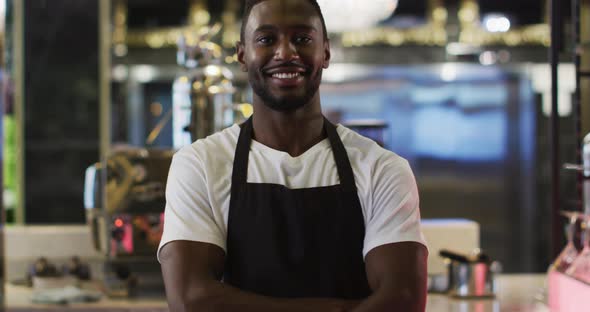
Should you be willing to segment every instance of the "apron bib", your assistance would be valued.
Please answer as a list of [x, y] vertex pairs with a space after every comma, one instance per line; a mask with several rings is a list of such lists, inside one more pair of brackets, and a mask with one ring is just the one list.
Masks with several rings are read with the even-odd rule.
[[240, 289], [266, 296], [289, 298], [318, 297], [350, 299], [366, 298], [371, 293], [367, 280], [362, 252], [365, 233], [364, 220], [352, 170], [346, 151], [336, 131], [336, 127], [324, 118], [324, 127], [332, 148], [340, 181], [340, 185], [299, 189], [289, 189], [282, 185], [258, 183], [247, 183], [248, 157], [252, 138], [253, 126], [251, 117], [244, 124], [240, 132], [235, 154], [232, 176], [231, 194], [228, 221], [227, 249], [224, 281]]

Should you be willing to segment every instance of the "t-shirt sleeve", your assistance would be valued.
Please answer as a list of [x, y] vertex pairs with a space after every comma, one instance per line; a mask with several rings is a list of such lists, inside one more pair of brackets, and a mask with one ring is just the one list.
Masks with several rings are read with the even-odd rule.
[[207, 190], [207, 180], [204, 165], [190, 145], [182, 149], [174, 155], [169, 171], [166, 188], [166, 203], [164, 215], [164, 227], [162, 237], [158, 249], [157, 256], [159, 261], [160, 250], [163, 246], [172, 241], [181, 240], [204, 242], [216, 245], [225, 250], [225, 239], [220, 228], [215, 221]]
[[415, 178], [407, 161], [401, 158], [395, 158], [385, 161], [375, 169], [372, 183], [372, 197], [371, 206], [366, 215], [366, 232], [363, 251], [365, 257], [369, 251], [376, 247], [387, 244], [399, 242], [417, 242], [427, 246], [421, 230], [420, 223], [419, 196]]

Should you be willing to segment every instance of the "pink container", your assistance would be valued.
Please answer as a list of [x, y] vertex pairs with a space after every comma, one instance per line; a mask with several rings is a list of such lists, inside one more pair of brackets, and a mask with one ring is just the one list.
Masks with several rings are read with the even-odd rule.
[[551, 271], [548, 276], [548, 292], [549, 296], [548, 301], [549, 306], [552, 312], [577, 312], [590, 311], [590, 285], [575, 279], [569, 276], [559, 272]]

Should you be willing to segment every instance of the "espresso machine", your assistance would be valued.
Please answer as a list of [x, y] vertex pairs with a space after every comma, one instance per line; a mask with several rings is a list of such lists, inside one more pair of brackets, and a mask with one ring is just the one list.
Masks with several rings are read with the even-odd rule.
[[[110, 297], [122, 297], [150, 295], [156, 296], [165, 294], [160, 267], [155, 255], [163, 232], [166, 181], [173, 154], [178, 149], [246, 118], [251, 114], [251, 106], [247, 104], [235, 104], [232, 97], [235, 91], [232, 71], [221, 64], [224, 57], [221, 47], [210, 40], [220, 29], [219, 25], [204, 27], [179, 39], [177, 61], [183, 68], [174, 82], [172, 93], [172, 110], [165, 115], [173, 117], [162, 119], [164, 123], [172, 119], [173, 135], [173, 149], [160, 149], [126, 146], [113, 148], [111, 153], [105, 159], [90, 166], [86, 169], [84, 196], [87, 220], [91, 229], [93, 244], [105, 257], [104, 274], [105, 287]], [[146, 139], [147, 146], [158, 136], [164, 124], [158, 124]]]
[[87, 168], [85, 176], [84, 202], [86, 210], [87, 223], [90, 227], [93, 245], [104, 257], [104, 281], [107, 294], [113, 297], [127, 297], [142, 293], [163, 293], [163, 284], [159, 266], [155, 257], [163, 229], [163, 213], [165, 205], [165, 189], [167, 175], [174, 151], [128, 147], [118, 147], [106, 159]]

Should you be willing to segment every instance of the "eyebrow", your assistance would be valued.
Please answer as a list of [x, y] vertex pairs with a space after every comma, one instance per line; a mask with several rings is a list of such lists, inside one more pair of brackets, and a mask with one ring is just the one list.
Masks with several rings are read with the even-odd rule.
[[[265, 24], [256, 28], [254, 32], [270, 31], [274, 31], [278, 29], [278, 27], [274, 25], [270, 24]], [[296, 24], [294, 25], [290, 25], [289, 28], [303, 29], [307, 31], [310, 31], [315, 32], [318, 30], [314, 27], [309, 25], [303, 24]]]

